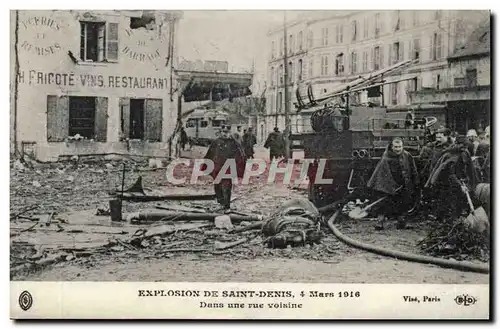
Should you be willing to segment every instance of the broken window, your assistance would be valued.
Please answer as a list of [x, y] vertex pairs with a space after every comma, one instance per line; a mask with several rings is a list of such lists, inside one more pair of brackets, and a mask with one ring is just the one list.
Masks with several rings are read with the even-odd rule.
[[69, 136], [79, 135], [86, 138], [105, 143], [107, 135], [107, 117], [108, 101], [106, 97], [74, 97], [49, 95], [47, 98], [47, 142], [62, 142]]
[[141, 17], [131, 17], [130, 20], [130, 27], [131, 29], [135, 29], [144, 28], [148, 30], [154, 30], [155, 26], [156, 26], [154, 14], [145, 12]]
[[94, 22], [84, 22], [83, 20], [80, 24], [80, 58], [82, 61], [91, 62], [116, 61], [118, 58], [118, 23]]
[[[122, 138], [145, 140], [153, 142], [160, 142], [162, 139], [162, 99], [150, 99], [120, 98], [120, 110]], [[185, 127], [190, 127], [195, 123], [189, 120], [188, 121]]]

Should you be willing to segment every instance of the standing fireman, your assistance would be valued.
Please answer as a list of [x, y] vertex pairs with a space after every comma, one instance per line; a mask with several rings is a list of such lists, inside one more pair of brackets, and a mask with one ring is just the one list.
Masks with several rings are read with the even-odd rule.
[[[242, 178], [244, 173], [245, 165], [245, 160], [244, 153], [239, 142], [238, 143], [230, 133], [230, 126], [224, 126], [221, 132], [221, 136], [212, 142], [205, 156], [205, 159], [213, 160], [214, 168], [210, 174], [214, 180], [214, 188], [217, 200], [217, 201], [227, 212], [230, 208], [232, 186], [232, 179], [237, 177]], [[230, 175], [232, 178], [222, 178], [219, 183], [216, 181], [219, 174], [224, 165], [229, 160], [234, 161], [236, 165], [236, 173], [229, 165], [225, 173]], [[204, 165], [202, 169], [206, 169], [206, 165]]]

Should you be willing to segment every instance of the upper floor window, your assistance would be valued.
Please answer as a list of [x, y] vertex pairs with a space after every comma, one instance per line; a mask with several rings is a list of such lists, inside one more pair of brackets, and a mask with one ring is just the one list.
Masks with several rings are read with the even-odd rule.
[[355, 20], [351, 22], [352, 26], [352, 41], [356, 41], [357, 39], [357, 21]]
[[351, 74], [356, 74], [357, 72], [357, 54], [356, 52], [352, 52], [351, 55]]
[[336, 28], [336, 43], [343, 43], [343, 26], [341, 25], [337, 25]]
[[298, 62], [298, 80], [300, 81], [302, 80], [303, 70], [303, 63], [302, 59], [299, 59]]
[[382, 25], [380, 15], [380, 13], [376, 13], [375, 16], [375, 36], [376, 38], [379, 37], [382, 32]]
[[272, 41], [271, 48], [271, 58], [274, 59], [276, 54], [276, 46], [275, 41]]
[[321, 59], [321, 75], [324, 76], [328, 75], [328, 56], [322, 56]]
[[365, 17], [364, 20], [363, 37], [364, 39], [368, 39], [369, 37], [369, 21], [368, 17]]
[[328, 28], [322, 28], [322, 46], [328, 46]]
[[293, 53], [294, 49], [293, 35], [291, 34], [290, 33], [289, 40], [288, 48], [289, 53]]
[[303, 50], [303, 32], [301, 31], [298, 33], [297, 40], [299, 50]]
[[80, 24], [80, 57], [82, 61], [93, 62], [118, 61], [118, 23], [94, 22], [82, 22]]
[[313, 37], [313, 32], [311, 31], [308, 32], [307, 41], [307, 46], [308, 48], [312, 48], [314, 46]]
[[284, 52], [284, 40], [282, 36], [280, 39], [280, 50], [279, 52], [280, 56], [283, 56]]
[[343, 54], [340, 54], [336, 56], [336, 62], [335, 71], [336, 75], [343, 75], [344, 71], [344, 59]]

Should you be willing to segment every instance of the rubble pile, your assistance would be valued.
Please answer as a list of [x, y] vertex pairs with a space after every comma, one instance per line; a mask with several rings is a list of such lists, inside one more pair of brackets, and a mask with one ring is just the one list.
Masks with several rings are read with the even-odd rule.
[[469, 228], [463, 218], [454, 219], [450, 217], [443, 221], [435, 221], [430, 223], [430, 232], [428, 236], [418, 242], [418, 244], [423, 253], [433, 256], [441, 257], [458, 260], [469, 260], [478, 259], [485, 262], [490, 260], [488, 240], [484, 233], [475, 232]]

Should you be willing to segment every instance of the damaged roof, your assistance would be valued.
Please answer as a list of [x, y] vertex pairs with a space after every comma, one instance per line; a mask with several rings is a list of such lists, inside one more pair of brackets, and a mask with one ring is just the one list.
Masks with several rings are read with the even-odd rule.
[[448, 59], [452, 60], [456, 60], [465, 57], [471, 57], [483, 55], [489, 55], [491, 46], [490, 25], [490, 19], [484, 22], [475, 30], [471, 34], [464, 45], [456, 50]]

